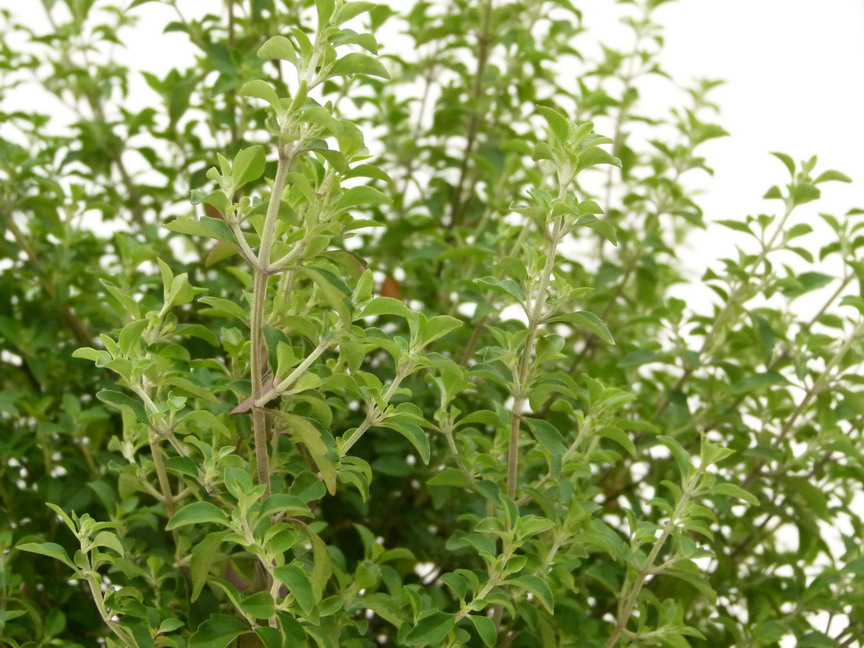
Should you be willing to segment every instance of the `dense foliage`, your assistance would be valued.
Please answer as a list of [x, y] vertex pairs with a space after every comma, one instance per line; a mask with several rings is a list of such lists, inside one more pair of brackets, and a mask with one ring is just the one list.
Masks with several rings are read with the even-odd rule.
[[[849, 179], [778, 153], [778, 175], [760, 214], [705, 224], [693, 190], [711, 179], [702, 145], [727, 133], [713, 122], [712, 81], [697, 82], [667, 116], [643, 114], [639, 95], [647, 79], [667, 79], [657, 60], [664, 41], [654, 13], [666, 0], [620, 2], [633, 44], [622, 47], [592, 42], [589, 20], [572, 0], [443, 0], [383, 4], [337, 0], [227, 0], [192, 18], [176, 0], [42, 0], [51, 31], [34, 30], [3, 11], [0, 102], [34, 79], [75, 115], [69, 128], [38, 112], [0, 112], [0, 499], [0, 638], [10, 646], [186, 647], [541, 646], [853, 646], [864, 636], [864, 560], [860, 501], [863, 400], [858, 373], [864, 318], [858, 211], [815, 217], [808, 208], [827, 182]], [[112, 58], [139, 15], [158, 7], [199, 51], [165, 76], [129, 69]], [[690, 230], [729, 227], [741, 242], [701, 276], [702, 289], [717, 294], [712, 312], [696, 312], [672, 293], [685, 279], [677, 251]], [[140, 72], [157, 100], [144, 107], [128, 99]]]

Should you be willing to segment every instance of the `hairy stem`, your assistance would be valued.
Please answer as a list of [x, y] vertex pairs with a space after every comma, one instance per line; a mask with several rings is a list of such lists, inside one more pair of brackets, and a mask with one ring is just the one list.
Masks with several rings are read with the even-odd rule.
[[162, 454], [162, 449], [157, 438], [151, 432], [150, 437], [149, 444], [160, 488], [164, 501], [169, 520], [175, 515], [175, 502], [166, 470]]
[[382, 397], [382, 407], [375, 404], [370, 406], [366, 417], [359, 427], [355, 429], [353, 433], [346, 437], [340, 449], [340, 456], [346, 456], [352, 447], [356, 444], [369, 428], [376, 424], [384, 409], [389, 403], [402, 381], [408, 374], [408, 369], [402, 366], [397, 372], [387, 390]]
[[136, 648], [137, 644], [118, 623], [112, 619], [113, 614], [108, 609], [105, 603], [103, 594], [100, 583], [97, 579], [98, 573], [91, 569], [86, 572], [85, 577], [101, 618], [105, 624], [118, 639], [126, 646], [130, 648]]
[[334, 344], [333, 340], [328, 340], [319, 344], [286, 378], [269, 390], [259, 399], [254, 402], [256, 407], [264, 407], [271, 400], [286, 390], [298, 380], [306, 371], [328, 348]]
[[528, 315], [528, 326], [529, 332], [522, 350], [518, 372], [515, 377], [513, 409], [511, 413], [510, 434], [508, 448], [506, 493], [509, 498], [515, 499], [518, 479], [518, 455], [519, 433], [522, 415], [527, 396], [526, 386], [533, 366], [534, 347], [541, 322], [550, 280], [554, 266], [557, 247], [560, 241], [563, 221], [559, 218], [554, 224], [545, 264], [540, 279], [539, 286]]
[[[251, 336], [250, 362], [251, 366], [251, 381], [253, 402], [258, 402], [264, 394], [265, 377], [269, 369], [264, 333], [266, 295], [268, 286], [270, 256], [275, 233], [279, 209], [284, 191], [290, 162], [280, 146], [278, 165], [268, 208], [263, 227], [258, 255], [253, 270], [253, 302], [250, 320]], [[266, 495], [270, 495], [270, 480], [269, 459], [267, 445], [267, 421], [264, 410], [257, 406], [252, 407], [252, 418], [258, 483], [266, 485]]]

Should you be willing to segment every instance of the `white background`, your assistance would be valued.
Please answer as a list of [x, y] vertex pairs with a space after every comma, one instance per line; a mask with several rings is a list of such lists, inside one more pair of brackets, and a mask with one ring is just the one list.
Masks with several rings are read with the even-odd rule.
[[[771, 209], [773, 205], [760, 199], [769, 185], [786, 181], [786, 169], [767, 151], [784, 151], [798, 160], [818, 154], [821, 166], [841, 170], [853, 179], [853, 184], [829, 183], [823, 186], [823, 200], [802, 211], [818, 231], [816, 211], [843, 215], [849, 208], [864, 206], [864, 51], [864, 2], [857, 0], [699, 0], [674, 3], [661, 8], [660, 20], [666, 27], [667, 45], [663, 60], [674, 78], [701, 77], [726, 79], [727, 84], [716, 91], [721, 110], [720, 122], [732, 136], [712, 142], [706, 150], [716, 176], [704, 180], [705, 197], [702, 203], [708, 220], [734, 218]], [[691, 238], [691, 258], [705, 260], [731, 254], [731, 247], [742, 238], [715, 225]], [[815, 268], [830, 273], [834, 268]], [[593, 0], [592, 4], [604, 4], [602, 0]]]

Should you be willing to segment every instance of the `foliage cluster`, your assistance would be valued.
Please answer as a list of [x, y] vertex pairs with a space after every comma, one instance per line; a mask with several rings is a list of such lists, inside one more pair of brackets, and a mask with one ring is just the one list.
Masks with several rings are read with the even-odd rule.
[[[775, 153], [789, 177], [767, 191], [767, 213], [706, 224], [692, 188], [708, 171], [702, 145], [727, 133], [713, 122], [712, 81], [699, 81], [665, 118], [643, 114], [639, 95], [647, 78], [667, 78], [657, 59], [664, 40], [655, 15], [665, 0], [621, 1], [634, 44], [624, 49], [590, 42], [590, 21], [571, 0], [444, 0], [384, 4], [338, 0], [224, 0], [202, 17], [188, 18], [177, 0], [41, 0], [52, 29], [44, 34], [3, 13], [0, 100], [33, 79], [77, 115], [67, 131], [41, 113], [0, 112], [0, 502], [0, 638], [12, 647], [81, 646], [209, 648], [307, 646], [695, 647], [852, 646], [864, 633], [864, 524], [854, 502], [864, 478], [860, 365], [864, 314], [859, 211], [815, 218], [801, 208], [844, 175]], [[140, 13], [174, 11], [164, 30], [186, 35], [198, 58], [162, 76], [123, 67], [112, 57]], [[688, 232], [705, 226], [731, 228], [742, 244], [700, 279], [717, 296], [712, 313], [695, 312], [670, 292], [685, 279], [677, 252]], [[140, 72], [158, 100], [144, 108], [129, 101], [130, 79]], [[112, 236], [81, 224], [95, 217], [121, 226]], [[840, 277], [820, 272], [826, 259], [843, 268]], [[823, 299], [803, 315], [796, 299]], [[817, 227], [831, 243], [815, 246]]]

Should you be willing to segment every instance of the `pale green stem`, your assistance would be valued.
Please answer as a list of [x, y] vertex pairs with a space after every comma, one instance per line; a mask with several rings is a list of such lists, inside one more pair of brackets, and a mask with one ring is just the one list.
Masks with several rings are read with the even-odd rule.
[[[253, 402], [259, 402], [264, 393], [264, 378], [268, 368], [267, 351], [264, 339], [264, 313], [269, 274], [268, 269], [281, 200], [284, 193], [290, 161], [280, 146], [278, 165], [269, 204], [262, 231], [258, 257], [253, 267], [253, 305], [250, 319], [251, 337], [251, 380]], [[270, 495], [270, 481], [269, 460], [267, 446], [267, 424], [265, 412], [259, 407], [252, 407], [252, 418], [258, 483], [266, 485], [266, 495]]]
[[150, 437], [149, 444], [161, 492], [163, 496], [169, 521], [175, 515], [175, 505], [170, 484], [163, 460], [162, 451], [158, 438], [150, 431]]
[[559, 217], [554, 224], [546, 260], [537, 292], [534, 297], [531, 309], [527, 314], [529, 333], [523, 348], [518, 372], [514, 377], [514, 402], [511, 414], [510, 435], [508, 446], [507, 477], [506, 494], [511, 499], [515, 499], [518, 477], [518, 455], [519, 433], [522, 415], [527, 396], [525, 388], [530, 376], [535, 343], [542, 319], [543, 309], [546, 303], [546, 296], [554, 267], [556, 252], [561, 237], [562, 221]]
[[255, 407], [264, 407], [271, 400], [285, 391], [295, 383], [320, 356], [320, 355], [336, 342], [332, 340], [328, 340], [321, 343], [283, 380], [267, 392], [259, 399], [254, 402]]
[[229, 221], [229, 225], [240, 247], [240, 251], [242, 256], [250, 265], [254, 266], [256, 262], [256, 258], [254, 253], [249, 245], [241, 228], [239, 223], [233, 217]]
[[398, 388], [402, 380], [406, 377], [409, 370], [403, 367], [398, 370], [387, 390], [382, 397], [383, 405], [381, 409], [377, 404], [372, 404], [369, 408], [366, 418], [356, 430], [346, 438], [339, 451], [341, 456], [346, 456], [352, 447], [356, 444], [369, 428], [378, 423], [381, 415]]
[[137, 644], [126, 632], [121, 626], [112, 619], [113, 614], [106, 608], [103, 593], [101, 589], [101, 583], [97, 580], [98, 572], [90, 568], [85, 574], [85, 578], [87, 582], [96, 606], [103, 621], [106, 625], [121, 641], [125, 645], [130, 648], [137, 648]]

